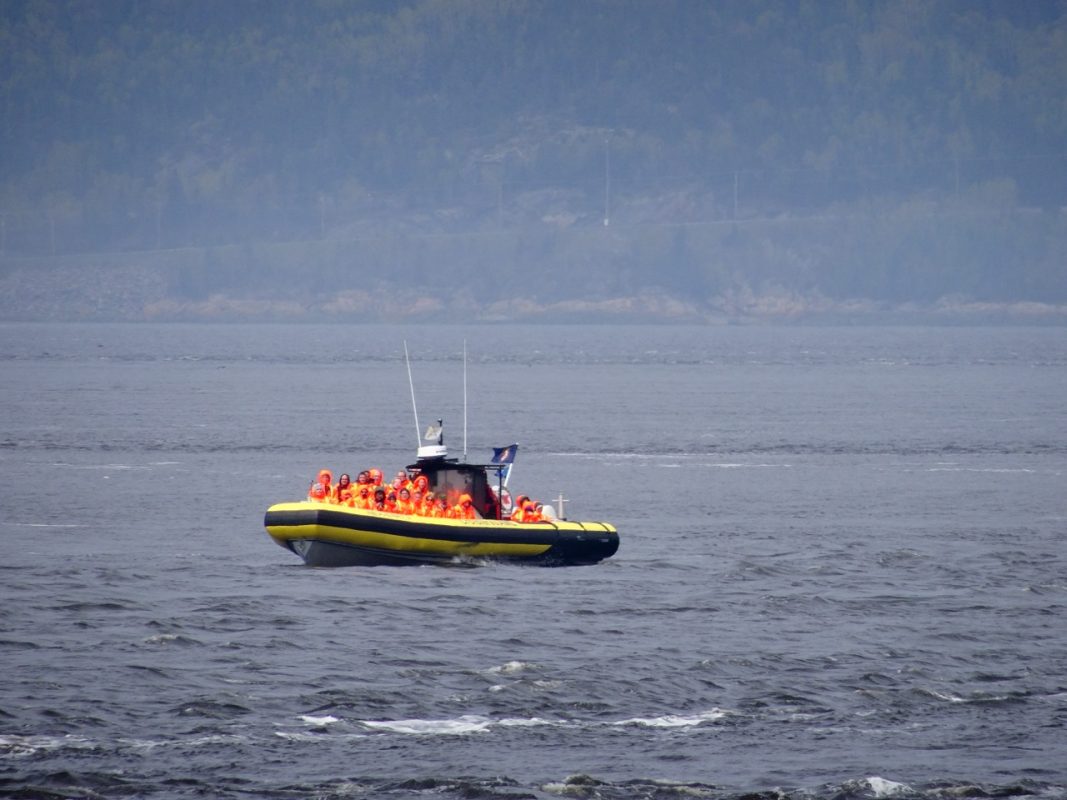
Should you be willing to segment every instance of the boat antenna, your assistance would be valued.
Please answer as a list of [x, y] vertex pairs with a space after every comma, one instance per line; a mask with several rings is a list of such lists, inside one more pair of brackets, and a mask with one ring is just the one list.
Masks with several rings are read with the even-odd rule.
[[463, 460], [467, 461], [467, 343], [465, 338], [463, 341]]
[[407, 345], [406, 340], [403, 341], [405, 358], [409, 380], [414, 418], [416, 427], [417, 447], [421, 446], [421, 430], [418, 419], [412, 375]]

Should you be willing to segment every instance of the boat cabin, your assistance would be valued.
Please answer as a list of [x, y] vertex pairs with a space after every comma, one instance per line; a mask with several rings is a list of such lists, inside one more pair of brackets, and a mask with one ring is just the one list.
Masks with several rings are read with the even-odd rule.
[[450, 505], [456, 503], [460, 495], [465, 493], [471, 496], [474, 507], [482, 518], [491, 519], [500, 519], [502, 509], [496, 493], [490, 481], [490, 471], [495, 472], [500, 465], [471, 464], [441, 457], [421, 458], [413, 465], [409, 465], [408, 469], [416, 471], [428, 478], [430, 490], [436, 495], [444, 493]]

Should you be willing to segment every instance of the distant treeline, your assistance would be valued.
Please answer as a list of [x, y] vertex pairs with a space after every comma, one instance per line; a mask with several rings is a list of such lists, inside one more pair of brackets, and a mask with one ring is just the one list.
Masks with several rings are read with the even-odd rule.
[[470, 285], [473, 293], [598, 296], [651, 286], [686, 295], [769, 283], [836, 296], [927, 300], [955, 292], [981, 297], [1062, 301], [1067, 295], [1064, 209], [1067, 197], [1067, 3], [1059, 0], [906, 2], [618, 0], [426, 0], [363, 2], [260, 0], [6, 0], [0, 6], [0, 249], [8, 271], [19, 257], [193, 248], [173, 291], [193, 297], [221, 285], [255, 293], [314, 286], [311, 276], [361, 289], [398, 276], [439, 286]]
[[1013, 317], [1017, 320], [1067, 322], [1067, 281], [1064, 274], [1067, 215], [1054, 211], [958, 206], [939, 209], [919, 202], [857, 213], [851, 208], [818, 216], [701, 223], [517, 228], [477, 233], [387, 233], [287, 243], [263, 242], [136, 252], [12, 258], [0, 262], [0, 319], [291, 319], [472, 321], [517, 319], [707, 321], [718, 319], [870, 318], [885, 315], [969, 312], [967, 319]]

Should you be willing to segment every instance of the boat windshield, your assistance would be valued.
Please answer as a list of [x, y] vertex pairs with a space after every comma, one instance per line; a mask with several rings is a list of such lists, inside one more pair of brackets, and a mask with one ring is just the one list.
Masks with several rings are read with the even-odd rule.
[[430, 489], [436, 495], [444, 495], [449, 505], [454, 505], [462, 494], [470, 494], [474, 506], [482, 518], [498, 519], [500, 511], [495, 493], [491, 490], [484, 467], [474, 465], [443, 462], [434, 464], [423, 462], [416, 465], [428, 478]]

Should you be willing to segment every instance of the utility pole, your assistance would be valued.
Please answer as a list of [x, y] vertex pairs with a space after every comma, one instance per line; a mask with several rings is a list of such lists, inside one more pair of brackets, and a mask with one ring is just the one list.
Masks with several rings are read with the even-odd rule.
[[605, 206], [604, 219], [603, 223], [606, 228], [610, 225], [610, 143], [609, 139], [605, 139]]
[[504, 187], [503, 167], [501, 170], [501, 175], [498, 186], [497, 207], [498, 229], [503, 229], [503, 209]]

